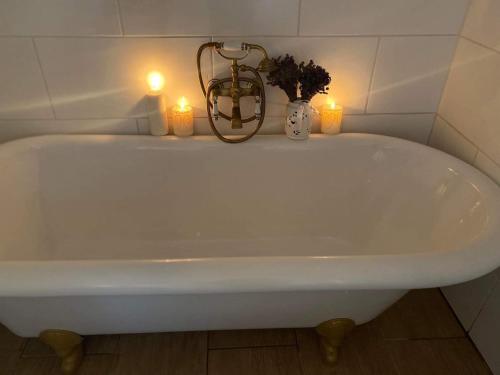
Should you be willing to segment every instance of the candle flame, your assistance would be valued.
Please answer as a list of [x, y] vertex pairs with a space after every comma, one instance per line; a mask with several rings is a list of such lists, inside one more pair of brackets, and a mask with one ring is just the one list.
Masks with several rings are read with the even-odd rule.
[[334, 109], [336, 108], [336, 104], [335, 100], [331, 99], [333, 98], [328, 98], [327, 103], [330, 108], [330, 109]]
[[163, 89], [165, 81], [163, 76], [160, 72], [154, 71], [151, 72], [147, 74], [147, 82], [151, 91], [159, 91]]
[[186, 111], [188, 106], [188, 102], [186, 98], [187, 97], [182, 96], [178, 101], [179, 110], [182, 112], [184, 112]]

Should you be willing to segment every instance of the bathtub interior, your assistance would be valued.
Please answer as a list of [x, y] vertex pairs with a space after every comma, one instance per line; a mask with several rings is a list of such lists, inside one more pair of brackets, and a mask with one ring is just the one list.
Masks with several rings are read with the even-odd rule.
[[0, 218], [0, 260], [160, 259], [235, 256], [310, 256], [386, 254], [456, 250], [470, 243], [488, 226], [489, 214], [482, 190], [460, 171], [461, 163], [443, 155], [436, 158], [437, 152], [408, 142], [365, 136], [343, 135], [338, 137], [314, 138], [307, 142], [291, 142], [283, 137], [262, 137], [237, 147], [216, 142], [210, 137], [183, 139], [147, 139], [139, 137], [83, 136], [46, 137], [21, 141], [4, 148], [0, 154], [0, 169], [4, 177], [0, 192], [2, 211]]

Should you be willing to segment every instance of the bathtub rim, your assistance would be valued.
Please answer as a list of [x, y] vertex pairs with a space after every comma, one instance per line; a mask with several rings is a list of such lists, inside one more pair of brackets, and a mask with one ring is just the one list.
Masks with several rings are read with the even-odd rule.
[[[313, 256], [233, 257], [178, 259], [92, 260], [0, 261], [0, 296], [27, 296], [102, 295], [210, 293], [221, 292], [241, 292], [313, 290], [380, 289], [406, 289], [442, 286], [464, 282], [483, 275], [497, 268], [500, 262], [500, 230], [493, 230], [500, 227], [500, 188], [488, 177], [474, 167], [448, 154], [425, 145], [397, 138], [363, 133], [344, 133], [341, 137], [361, 136], [405, 143], [411, 147], [417, 147], [445, 158], [459, 167], [461, 172], [471, 183], [475, 181], [481, 185], [485, 202], [492, 207], [487, 229], [483, 231], [465, 248], [452, 251], [436, 251], [408, 253], [404, 254]], [[24, 148], [37, 149], [53, 141], [92, 140], [138, 139], [147, 142], [153, 139], [157, 141], [177, 138], [172, 136], [147, 138], [143, 135], [42, 135], [9, 141], [0, 146], [0, 155]], [[174, 281], [182, 281], [182, 275], [176, 275], [177, 279], [172, 279], [170, 275], [165, 275], [166, 271], [186, 272], [192, 275], [193, 270], [203, 274], [204, 268], [212, 270], [212, 277], [222, 273], [219, 266], [236, 279], [246, 276], [245, 283], [228, 283], [228, 278], [191, 280], [186, 279], [184, 285], [175, 285]], [[249, 265], [265, 270], [271, 274], [277, 270], [284, 273], [263, 283], [257, 276], [248, 274]], [[302, 275], [301, 280], [294, 280], [298, 267], [321, 271], [311, 275]], [[214, 136], [193, 136], [192, 141], [200, 139], [218, 142]], [[264, 134], [255, 139], [280, 137], [285, 139], [284, 135], [269, 136]], [[105, 274], [91, 280], [88, 272]], [[336, 278], [327, 277], [333, 271], [338, 272]], [[312, 140], [329, 136], [315, 135]], [[345, 267], [350, 268], [350, 275], [345, 271]], [[165, 265], [169, 265], [171, 269], [165, 269]]]

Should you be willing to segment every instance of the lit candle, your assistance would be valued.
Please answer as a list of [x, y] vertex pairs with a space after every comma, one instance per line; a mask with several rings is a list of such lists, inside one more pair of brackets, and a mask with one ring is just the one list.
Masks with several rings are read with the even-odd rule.
[[325, 134], [336, 134], [340, 133], [343, 114], [343, 108], [337, 104], [333, 99], [329, 98], [327, 104], [322, 107], [321, 112], [321, 132]]
[[150, 135], [161, 136], [168, 134], [168, 121], [166, 113], [166, 104], [163, 96], [164, 78], [161, 73], [154, 71], [148, 74], [147, 81], [149, 87], [149, 91], [147, 95], [147, 110], [149, 119]]
[[174, 134], [178, 136], [188, 136], [193, 135], [194, 130], [193, 121], [193, 112], [192, 107], [188, 105], [187, 99], [185, 97], [181, 97], [178, 102], [176, 106], [172, 109], [172, 121]]

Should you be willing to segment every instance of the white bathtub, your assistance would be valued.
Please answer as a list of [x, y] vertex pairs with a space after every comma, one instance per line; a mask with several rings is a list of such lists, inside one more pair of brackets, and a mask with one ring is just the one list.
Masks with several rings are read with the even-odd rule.
[[0, 146], [0, 321], [20, 336], [35, 336], [44, 329], [66, 329], [83, 335], [162, 331], [311, 326], [333, 318], [351, 318], [359, 324], [374, 318], [409, 289], [440, 286], [465, 281], [491, 271], [500, 265], [500, 189], [481, 173], [455, 158], [418, 144], [383, 136], [348, 134], [331, 137], [315, 136], [307, 142], [291, 142], [283, 136], [262, 136], [240, 145], [223, 144], [212, 137], [156, 138], [145, 136], [45, 136], [11, 142]]

